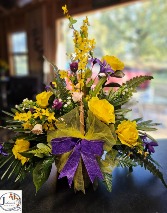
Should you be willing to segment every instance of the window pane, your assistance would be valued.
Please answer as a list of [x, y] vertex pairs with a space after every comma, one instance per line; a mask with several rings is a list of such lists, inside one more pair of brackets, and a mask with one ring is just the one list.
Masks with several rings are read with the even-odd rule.
[[14, 63], [15, 73], [17, 76], [21, 76], [29, 74], [28, 73], [28, 67], [27, 63], [28, 65], [28, 60], [27, 55], [23, 55], [25, 56], [14, 56]]
[[22, 32], [20, 33], [15, 33], [11, 35], [12, 48], [11, 51], [13, 53], [22, 53], [27, 52], [27, 42], [26, 33]]

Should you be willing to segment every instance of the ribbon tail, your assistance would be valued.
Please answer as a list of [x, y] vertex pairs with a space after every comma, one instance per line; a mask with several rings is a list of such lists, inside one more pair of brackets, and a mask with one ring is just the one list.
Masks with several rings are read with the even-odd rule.
[[80, 157], [80, 161], [77, 169], [73, 180], [74, 182], [74, 189], [78, 191], [82, 191], [85, 195], [85, 186], [83, 177], [82, 164], [81, 159]]
[[76, 171], [78, 167], [78, 163], [79, 165], [81, 155], [80, 152], [76, 146], [74, 149], [74, 150], [67, 161], [61, 172], [60, 171], [59, 179], [64, 177], [66, 176], [68, 180], [69, 186], [71, 187], [72, 182]]
[[94, 155], [89, 154], [85, 153], [81, 153], [82, 158], [87, 171], [90, 179], [92, 183], [93, 183], [96, 177], [101, 178], [99, 179], [103, 179], [103, 176], [99, 166]]

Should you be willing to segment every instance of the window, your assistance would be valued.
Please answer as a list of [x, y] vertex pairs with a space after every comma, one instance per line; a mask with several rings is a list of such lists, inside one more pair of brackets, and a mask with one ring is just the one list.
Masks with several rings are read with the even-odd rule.
[[25, 32], [18, 32], [10, 35], [10, 54], [9, 52], [10, 57], [11, 73], [12, 75], [19, 76], [23, 76], [28, 75], [28, 58], [27, 41], [27, 37]]
[[[134, 95], [134, 104], [129, 106], [129, 108], [133, 108], [133, 111], [129, 115], [131, 119], [139, 117], [143, 117], [146, 120], [152, 120], [156, 123], [163, 123], [157, 127], [160, 131], [151, 132], [151, 135], [156, 138], [166, 138], [167, 124], [167, 88], [165, 88], [167, 76], [167, 26], [165, 22], [167, 18], [167, 0], [154, 0], [154, 4], [151, 0], [148, 1], [144, 1], [112, 7], [105, 10], [98, 10], [88, 15], [90, 24], [89, 33], [90, 38], [95, 38], [96, 42], [96, 48], [95, 46], [94, 56], [100, 58], [105, 55], [114, 55], [122, 60], [126, 66], [124, 71], [126, 75], [121, 79], [116, 79], [118, 83], [121, 83], [139, 75], [152, 75], [154, 79], [142, 85]], [[60, 69], [69, 68], [68, 57], [68, 53], [73, 52], [72, 31], [68, 26], [69, 24], [67, 19], [60, 19], [57, 23], [59, 28], [57, 32], [59, 32], [58, 39], [57, 61], [56, 64]], [[80, 25], [80, 21], [82, 21], [85, 16], [77, 16], [77, 23], [74, 25], [77, 30]]]

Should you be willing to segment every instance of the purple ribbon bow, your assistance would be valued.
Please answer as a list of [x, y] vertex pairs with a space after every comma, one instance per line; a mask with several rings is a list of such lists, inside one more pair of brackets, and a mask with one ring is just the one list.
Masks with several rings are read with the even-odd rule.
[[99, 166], [96, 160], [96, 156], [101, 156], [103, 152], [103, 142], [97, 140], [93, 140], [89, 141], [85, 139], [76, 138], [70, 137], [61, 137], [63, 138], [58, 138], [52, 139], [51, 143], [52, 145], [52, 153], [55, 154], [62, 154], [70, 151], [73, 150], [70, 156], [65, 165], [60, 173], [59, 178], [59, 179], [63, 177], [67, 176], [69, 185], [71, 187], [72, 182], [79, 163], [80, 159], [81, 157], [83, 161], [91, 181], [93, 183], [95, 178], [97, 177], [101, 179], [103, 179], [103, 175], [102, 174]]

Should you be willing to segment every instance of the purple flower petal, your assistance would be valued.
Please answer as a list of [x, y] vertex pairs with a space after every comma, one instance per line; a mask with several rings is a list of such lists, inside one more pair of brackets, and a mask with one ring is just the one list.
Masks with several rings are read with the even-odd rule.
[[1, 143], [0, 145], [0, 154], [2, 154], [4, 156], [8, 156], [8, 152], [7, 154], [3, 149], [3, 147]]
[[150, 142], [149, 145], [154, 146], [158, 146], [158, 143], [154, 142]]
[[154, 153], [155, 152], [154, 147], [149, 144], [148, 145], [148, 150], [150, 153]]
[[141, 136], [141, 138], [143, 142], [143, 146], [145, 147], [145, 151], [148, 151], [150, 154], [155, 152], [154, 146], [158, 146], [158, 143], [154, 142], [155, 141], [148, 142], [148, 137], [146, 135], [142, 135], [144, 136]]
[[52, 108], [54, 108], [58, 110], [61, 108], [62, 108], [63, 103], [57, 99], [56, 98], [53, 102]]

